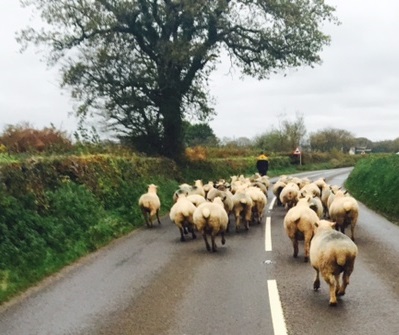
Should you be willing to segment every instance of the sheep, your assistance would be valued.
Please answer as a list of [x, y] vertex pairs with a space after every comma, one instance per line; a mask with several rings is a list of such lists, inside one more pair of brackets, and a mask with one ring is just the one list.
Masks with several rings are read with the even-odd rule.
[[149, 184], [147, 193], [142, 194], [139, 199], [138, 204], [143, 214], [147, 227], [153, 228], [153, 223], [152, 219], [155, 215], [159, 224], [161, 224], [159, 217], [159, 212], [161, 205], [160, 200], [157, 194], [157, 186], [153, 184]]
[[357, 223], [359, 212], [359, 207], [357, 201], [352, 197], [345, 194], [347, 193], [340, 190], [335, 193], [334, 199], [331, 203], [329, 209], [329, 213], [330, 219], [336, 223], [336, 229], [342, 231], [340, 232], [345, 233], [345, 228], [351, 225], [351, 237], [353, 241], [355, 241], [354, 232], [355, 227]]
[[320, 191], [320, 198], [322, 193], [323, 188], [327, 185], [326, 180], [324, 177], [320, 177], [320, 178], [314, 181], [314, 184], [316, 184]]
[[[358, 253], [358, 249], [355, 243], [346, 235], [334, 229], [335, 223], [325, 220], [321, 220], [315, 225], [314, 236], [311, 242], [310, 249], [310, 263], [315, 270], [316, 274], [312, 288], [316, 291], [320, 288], [320, 273], [329, 286], [330, 296], [329, 304], [334, 307], [337, 303], [337, 296], [344, 296], [346, 288], [349, 283], [349, 278], [354, 269], [355, 260]], [[342, 285], [340, 282], [340, 275], [342, 272]]]
[[187, 194], [187, 199], [193, 203], [197, 208], [198, 206], [198, 205], [206, 201], [206, 199], [202, 196], [198, 194], [189, 194], [188, 196]]
[[227, 232], [229, 231], [230, 221], [230, 215], [233, 211], [234, 204], [233, 201], [233, 195], [229, 190], [224, 187], [224, 185], [220, 185], [219, 188], [211, 190], [208, 194], [207, 199], [207, 200], [212, 202], [216, 197], [220, 197], [222, 200], [224, 207], [229, 219], [228, 225], [226, 231]]
[[285, 207], [285, 208], [289, 210], [291, 208], [297, 203], [299, 194], [299, 187], [296, 183], [290, 182], [282, 189], [279, 197], [281, 202]]
[[235, 218], [236, 226], [236, 232], [239, 232], [242, 219], [244, 221], [246, 231], [249, 229], [249, 224], [252, 219], [252, 211], [253, 203], [252, 199], [249, 194], [245, 193], [245, 189], [238, 189], [233, 196], [233, 213]]
[[322, 202], [326, 209], [326, 217], [329, 216], [329, 208], [331, 204], [334, 199], [335, 195], [335, 193], [341, 189], [341, 187], [337, 185], [330, 185], [329, 184], [328, 189], [324, 190], [324, 193], [322, 193]]
[[267, 197], [267, 194], [268, 190], [266, 186], [263, 182], [259, 181], [253, 181], [252, 183], [251, 181], [251, 186], [259, 188]]
[[191, 232], [193, 240], [196, 238], [194, 228], [193, 213], [197, 207], [190, 201], [184, 193], [180, 193], [175, 203], [171, 208], [169, 215], [171, 221], [174, 222], [179, 229], [181, 237], [180, 239], [183, 243], [186, 240], [184, 234]]
[[304, 196], [309, 195], [313, 197], [320, 197], [321, 193], [320, 189], [317, 185], [317, 184], [316, 184], [312, 182], [305, 184], [300, 190], [300, 191]]
[[309, 207], [309, 203], [310, 197], [299, 199], [298, 203], [293, 208], [289, 209], [284, 218], [283, 222], [285, 231], [292, 242], [294, 250], [293, 256], [295, 259], [298, 255], [298, 240], [304, 240], [304, 262], [308, 262], [309, 258], [309, 254], [310, 242], [313, 236], [314, 224], [319, 221], [319, 218], [315, 212]]
[[182, 183], [184, 184], [180, 184], [178, 189], [174, 192], [173, 197], [173, 201], [176, 202], [179, 196], [179, 195], [183, 193], [187, 195], [191, 192], [192, 188], [192, 186], [186, 183]]
[[214, 188], [214, 183], [211, 181], [207, 182], [209, 183], [203, 185], [203, 190], [204, 188], [205, 196], [203, 197], [207, 198], [207, 195], [210, 190]]
[[189, 191], [188, 194], [198, 194], [204, 197], [205, 197], [205, 191], [204, 189], [202, 180], [195, 180], [194, 184]]
[[310, 208], [315, 211], [315, 212], [321, 220], [324, 216], [324, 212], [323, 205], [320, 198], [318, 197], [310, 197]]
[[283, 188], [288, 184], [282, 180], [279, 179], [273, 186], [273, 190], [272, 188], [273, 193], [275, 196], [277, 200], [277, 206], [281, 206], [283, 205], [280, 199], [280, 195]]
[[[197, 229], [202, 235], [205, 242], [206, 249], [209, 251], [216, 252], [217, 250], [217, 246], [215, 240], [216, 235], [219, 234], [221, 235], [221, 242], [224, 246], [225, 242], [225, 237], [224, 235], [227, 228], [228, 221], [228, 217], [223, 205], [222, 199], [220, 197], [216, 197], [212, 202], [205, 202], [199, 205], [195, 210], [193, 214], [193, 221]], [[211, 236], [212, 248], [210, 245], [207, 238], [207, 234]]]
[[267, 203], [267, 198], [260, 188], [253, 186], [251, 186], [247, 188], [246, 187], [245, 191], [251, 198], [253, 202], [252, 211], [252, 222], [260, 224], [263, 217], [263, 213]]
[[309, 207], [316, 212], [316, 213], [321, 220], [324, 216], [324, 210], [323, 205], [321, 199], [317, 196], [313, 196], [312, 194], [314, 193], [310, 192], [310, 193], [305, 190], [304, 191], [304, 188], [300, 189], [299, 198], [304, 198], [308, 197], [309, 199]]

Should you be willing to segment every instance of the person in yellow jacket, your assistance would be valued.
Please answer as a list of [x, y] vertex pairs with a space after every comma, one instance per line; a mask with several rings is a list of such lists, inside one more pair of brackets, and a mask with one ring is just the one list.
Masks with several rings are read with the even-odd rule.
[[269, 161], [268, 157], [263, 153], [265, 152], [261, 152], [259, 156], [257, 158], [256, 167], [260, 175], [263, 176], [267, 175], [267, 173], [269, 165]]

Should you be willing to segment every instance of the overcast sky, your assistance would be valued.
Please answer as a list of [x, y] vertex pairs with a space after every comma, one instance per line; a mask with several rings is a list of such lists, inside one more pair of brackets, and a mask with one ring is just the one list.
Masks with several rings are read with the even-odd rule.
[[[229, 63], [222, 63], [211, 78], [210, 90], [216, 101], [215, 109], [218, 114], [210, 124], [218, 138], [234, 138], [247, 137], [251, 139], [278, 126], [279, 119], [295, 121], [298, 113], [303, 116], [308, 133], [329, 128], [346, 129], [356, 137], [365, 137], [373, 141], [392, 140], [399, 137], [399, 20], [399, 0], [365, 0], [359, 1], [337, 0], [325, 0], [329, 4], [336, 6], [336, 14], [342, 23], [338, 26], [329, 26], [324, 30], [331, 35], [332, 41], [322, 52], [323, 63], [319, 66], [288, 71], [287, 76], [275, 75], [268, 80], [260, 81], [249, 78], [241, 80], [239, 71], [229, 75]], [[21, 55], [15, 39], [15, 32], [27, 25], [31, 16], [29, 10], [21, 8], [17, 0], [0, 0], [0, 132], [7, 125], [26, 121], [38, 129], [52, 124], [71, 134], [76, 128], [76, 121], [71, 114], [74, 104], [67, 91], [59, 89], [59, 77], [56, 69], [48, 69], [45, 63], [39, 61], [41, 57], [32, 47]]]

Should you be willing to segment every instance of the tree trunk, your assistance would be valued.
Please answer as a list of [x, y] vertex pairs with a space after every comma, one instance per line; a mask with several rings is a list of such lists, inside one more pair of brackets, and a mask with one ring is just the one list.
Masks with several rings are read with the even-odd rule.
[[177, 95], [175, 90], [169, 90], [165, 94], [163, 101], [160, 106], [160, 112], [163, 117], [164, 136], [163, 137], [163, 155], [176, 161], [177, 162], [181, 162], [184, 157], [184, 143], [183, 124], [181, 114], [181, 98]]

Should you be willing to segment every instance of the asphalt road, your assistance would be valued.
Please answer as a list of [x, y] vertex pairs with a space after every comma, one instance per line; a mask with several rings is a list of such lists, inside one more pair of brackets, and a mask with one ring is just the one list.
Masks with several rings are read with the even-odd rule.
[[[246, 232], [227, 234], [224, 247], [217, 238], [218, 253], [208, 253], [201, 237], [181, 243], [178, 229], [165, 216], [161, 225], [151, 229], [141, 229], [117, 241], [48, 279], [25, 294], [0, 308], [0, 335], [114, 335], [153, 335], [264, 334], [319, 334], [363, 334], [399, 334], [399, 268], [397, 259], [399, 255], [399, 228], [361, 205], [356, 235], [359, 253], [346, 295], [340, 299], [336, 308], [328, 305], [328, 285], [323, 280], [319, 292], [313, 292], [314, 269], [303, 261], [303, 244], [300, 244], [298, 259], [292, 258], [292, 244], [285, 234], [282, 223], [285, 213], [283, 208], [271, 207], [273, 197], [270, 190], [266, 216], [270, 218]], [[313, 179], [324, 176], [330, 184], [342, 184], [351, 169], [338, 169], [300, 174]]]

